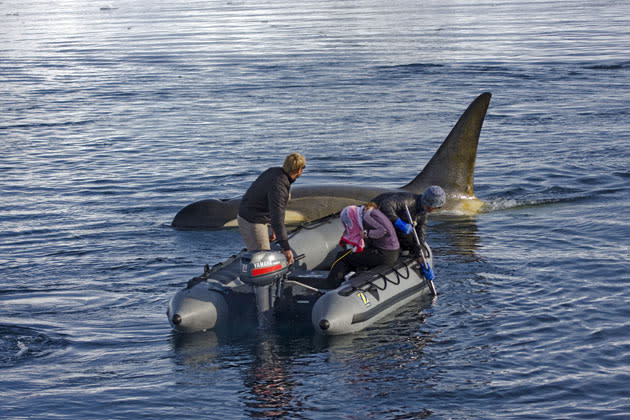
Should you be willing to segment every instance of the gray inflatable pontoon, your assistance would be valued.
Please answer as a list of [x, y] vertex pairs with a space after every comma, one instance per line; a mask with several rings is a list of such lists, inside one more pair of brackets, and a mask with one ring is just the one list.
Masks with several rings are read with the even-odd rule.
[[[211, 268], [207, 266], [203, 274], [190, 280], [169, 302], [167, 315], [173, 329], [180, 332], [193, 332], [213, 329], [228, 328], [231, 323], [246, 319], [262, 323], [306, 321], [311, 323], [316, 331], [325, 335], [338, 335], [356, 332], [365, 328], [423, 294], [431, 295], [430, 285], [420, 271], [420, 264], [412, 256], [402, 256], [394, 267], [382, 266], [357, 273], [349, 277], [335, 290], [320, 289], [337, 254], [341, 249], [338, 244], [343, 230], [338, 214], [302, 225], [290, 234], [289, 241], [298, 261], [289, 268], [279, 247], [268, 251], [248, 252], [244, 250]], [[424, 257], [432, 265], [432, 256], [430, 248], [425, 244]]]

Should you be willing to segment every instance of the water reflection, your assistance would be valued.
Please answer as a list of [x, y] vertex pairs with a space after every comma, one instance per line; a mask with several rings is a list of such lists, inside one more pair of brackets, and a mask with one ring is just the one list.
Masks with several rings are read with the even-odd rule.
[[[246, 418], [300, 418], [301, 407], [295, 394], [297, 376], [293, 373], [296, 359], [320, 353], [326, 346], [326, 340], [312, 331], [259, 329], [254, 324], [246, 327], [229, 331], [214, 331], [192, 334], [172, 334], [171, 340], [176, 356], [176, 363], [186, 367], [182, 373], [186, 376], [199, 377], [199, 372], [216, 373], [228, 367], [239, 369], [246, 392], [239, 392], [236, 396], [245, 408]], [[234, 384], [220, 383], [216, 382], [212, 388], [234, 388]], [[212, 385], [212, 381], [221, 381], [213, 375], [207, 374], [205, 380], [207, 385]]]
[[273, 419], [286, 418], [302, 418], [304, 412], [313, 411], [335, 413], [345, 404], [353, 405], [346, 393], [350, 388], [355, 399], [364, 402], [354, 407], [359, 418], [390, 418], [397, 415], [406, 418], [421, 418], [432, 412], [430, 405], [411, 404], [394, 408], [377, 403], [400, 395], [403, 386], [410, 392], [421, 392], [439, 382], [431, 356], [427, 358], [425, 352], [436, 340], [435, 334], [426, 324], [426, 309], [432, 304], [427, 296], [413, 302], [366, 330], [350, 335], [326, 337], [317, 334], [310, 328], [298, 324], [271, 329], [259, 329], [255, 324], [230, 331], [217, 331], [194, 334], [172, 334], [176, 381], [189, 385], [193, 384], [209, 391], [204, 393], [212, 402], [231, 400], [229, 407], [221, 408], [226, 416]]
[[251, 395], [247, 396], [245, 404], [248, 408], [248, 416], [255, 418], [284, 418], [291, 415], [294, 398], [293, 390], [296, 383], [291, 377], [290, 371], [292, 362], [291, 354], [284, 352], [281, 345], [273, 335], [266, 335], [256, 344], [254, 359], [250, 369], [245, 374], [244, 383], [247, 388], [251, 389]]
[[208, 331], [189, 334], [182, 334], [171, 331], [171, 344], [175, 351], [176, 357], [175, 359], [176, 363], [195, 368], [202, 368], [210, 365], [216, 361], [217, 355], [217, 350], [219, 343], [219, 338], [216, 331]]
[[[481, 257], [477, 255], [476, 251], [480, 248], [480, 238], [478, 234], [478, 229], [475, 217], [469, 216], [456, 217], [454, 216], [442, 216], [430, 225], [427, 230], [427, 239], [433, 250], [435, 256], [439, 259], [440, 255], [454, 255], [464, 257], [463, 262], [476, 262], [481, 260]], [[440, 246], [443, 242], [444, 246]]]

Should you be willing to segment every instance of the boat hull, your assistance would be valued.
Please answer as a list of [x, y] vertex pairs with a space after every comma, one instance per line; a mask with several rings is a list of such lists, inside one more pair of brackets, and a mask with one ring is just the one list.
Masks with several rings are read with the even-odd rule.
[[394, 267], [381, 267], [361, 273], [335, 290], [324, 294], [313, 306], [311, 318], [312, 324], [317, 332], [326, 335], [339, 335], [357, 332], [366, 328], [422, 295], [427, 295], [431, 293], [427, 282], [420, 272], [418, 263], [411, 258], [400, 262]]
[[[325, 335], [338, 335], [354, 333], [366, 328], [419, 297], [431, 293], [428, 283], [423, 276], [415, 259], [408, 257], [402, 259], [393, 267], [380, 266], [370, 270], [362, 271], [345, 281], [337, 289], [325, 290], [317, 288], [318, 280], [324, 280], [326, 272], [319, 270], [297, 270], [279, 278], [275, 288], [277, 295], [272, 317], [274, 323], [291, 323], [295, 322], [311, 324], [316, 332]], [[199, 277], [192, 280], [170, 300], [167, 313], [172, 328], [179, 332], [187, 333], [225, 328], [239, 320], [247, 320], [238, 325], [257, 325], [256, 297], [254, 288], [240, 281], [237, 274], [240, 266], [239, 253], [231, 263], [214, 273], [207, 273], [206, 277]], [[231, 280], [226, 273], [234, 276]]]

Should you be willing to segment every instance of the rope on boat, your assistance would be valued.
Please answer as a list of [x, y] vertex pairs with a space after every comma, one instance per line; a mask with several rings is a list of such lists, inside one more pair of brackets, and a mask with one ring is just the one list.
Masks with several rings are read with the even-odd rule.
[[408, 279], [410, 276], [409, 268], [405, 263], [404, 266], [406, 269], [406, 275], [401, 274], [394, 266], [391, 267], [396, 276], [395, 275], [396, 280], [389, 279], [386, 275], [381, 272], [378, 272], [377, 275], [384, 280], [383, 287], [379, 287], [373, 280], [369, 280], [368, 282], [379, 290], [384, 291], [387, 287], [388, 283], [395, 285], [400, 285], [402, 279]]
[[[395, 279], [389, 279], [385, 274], [380, 271], [376, 273], [379, 278], [383, 279], [384, 283], [383, 283], [382, 287], [376, 284], [375, 280], [366, 280], [366, 284], [375, 287], [378, 291], [385, 291], [389, 283], [395, 286], [400, 285], [402, 279], [408, 279], [411, 275], [408, 264], [403, 264], [406, 270], [406, 276], [397, 270], [395, 266], [391, 266], [392, 271], [395, 273]], [[365, 292], [369, 292], [370, 287], [365, 288], [363, 287], [358, 287], [355, 289]]]

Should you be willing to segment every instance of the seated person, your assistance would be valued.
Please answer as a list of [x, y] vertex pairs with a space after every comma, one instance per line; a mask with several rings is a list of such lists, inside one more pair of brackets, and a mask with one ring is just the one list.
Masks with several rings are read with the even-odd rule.
[[[401, 248], [405, 250], [410, 250], [416, 253], [419, 253], [412, 230], [413, 228], [412, 224], [416, 223], [416, 230], [421, 244], [425, 242], [425, 231], [428, 214], [434, 210], [440, 208], [445, 204], [446, 198], [444, 190], [440, 187], [435, 185], [427, 188], [423, 194], [419, 196], [404, 191], [398, 192], [384, 193], [374, 198], [373, 201], [392, 223], [396, 228], [396, 232]], [[406, 212], [405, 204], [409, 210], [412, 220], [410, 221]]]
[[343, 209], [340, 217], [345, 229], [339, 245], [352, 247], [349, 251], [343, 251], [338, 254], [336, 260], [333, 264], [326, 283], [326, 288], [333, 289], [339, 286], [348, 272], [362, 268], [370, 268], [382, 265], [392, 265], [398, 260], [400, 253], [400, 247], [394, 227], [387, 217], [380, 211], [374, 203], [368, 203], [365, 207], [349, 206]]

